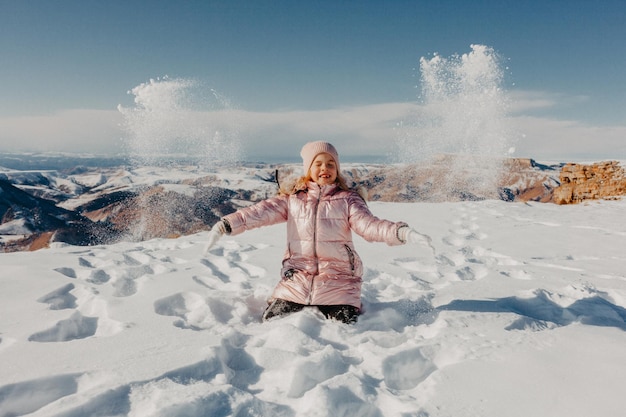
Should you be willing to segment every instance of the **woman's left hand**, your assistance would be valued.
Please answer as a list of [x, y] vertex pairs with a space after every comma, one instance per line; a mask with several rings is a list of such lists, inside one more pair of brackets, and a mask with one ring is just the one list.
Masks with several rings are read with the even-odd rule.
[[413, 229], [407, 226], [403, 226], [398, 231], [398, 238], [405, 243], [418, 244], [423, 246], [428, 247], [434, 252], [435, 250], [432, 244], [432, 239], [427, 235], [420, 233]]

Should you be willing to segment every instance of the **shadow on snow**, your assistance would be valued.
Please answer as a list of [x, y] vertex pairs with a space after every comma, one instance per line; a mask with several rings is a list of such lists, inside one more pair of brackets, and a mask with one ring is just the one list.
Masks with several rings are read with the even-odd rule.
[[492, 300], [454, 300], [447, 305], [439, 306], [436, 310], [443, 311], [468, 311], [486, 313], [513, 313], [522, 316], [505, 329], [510, 330], [540, 330], [545, 328], [566, 326], [575, 323], [607, 327], [614, 327], [626, 331], [626, 309], [612, 303], [601, 297], [597, 296], [580, 299], [566, 307], [562, 307], [550, 299], [547, 291], [537, 291], [535, 297], [529, 298], [509, 297]]

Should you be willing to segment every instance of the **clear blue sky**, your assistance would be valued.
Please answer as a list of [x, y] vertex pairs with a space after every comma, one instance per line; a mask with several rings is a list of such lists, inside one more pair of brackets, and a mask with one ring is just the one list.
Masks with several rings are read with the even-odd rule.
[[[86, 121], [77, 120], [75, 127], [65, 111], [83, 110], [113, 117], [118, 104], [133, 105], [127, 91], [149, 79], [165, 76], [203, 81], [227, 97], [237, 108], [251, 112], [321, 111], [389, 103], [414, 103], [419, 93], [419, 59], [436, 52], [444, 56], [467, 53], [471, 44], [488, 45], [506, 59], [505, 89], [519, 96], [549, 104], [527, 105], [522, 113], [544, 127], [528, 128], [532, 135], [548, 135], [549, 126], [568, 124], [569, 128], [581, 127], [579, 140], [595, 140], [588, 132], [608, 132], [619, 137], [603, 144], [603, 151], [588, 157], [611, 157], [617, 143], [618, 158], [626, 159], [626, 146], [618, 141], [626, 126], [626, 4], [623, 0], [583, 1], [579, 0], [409, 1], [209, 1], [58, 0], [54, 1], [0, 0], [0, 130], [0, 149], [16, 149], [31, 139], [27, 135], [46, 135], [32, 128], [33, 123], [50, 123], [57, 135], [46, 143], [64, 150], [58, 136], [66, 135], [70, 144]], [[115, 130], [96, 125], [92, 128], [116, 135]], [[584, 157], [589, 148], [583, 145], [577, 156]], [[524, 150], [532, 154], [531, 138]], [[546, 137], [538, 138], [536, 144], [545, 143]], [[21, 128], [20, 121], [32, 126]]]

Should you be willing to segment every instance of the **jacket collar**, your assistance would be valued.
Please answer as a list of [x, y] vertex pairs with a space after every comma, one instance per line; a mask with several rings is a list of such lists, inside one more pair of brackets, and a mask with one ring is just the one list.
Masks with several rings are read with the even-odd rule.
[[335, 184], [321, 186], [316, 183], [310, 180], [307, 185], [308, 193], [316, 197], [321, 196], [325, 196], [334, 194], [338, 190], [338, 186], [335, 182]]

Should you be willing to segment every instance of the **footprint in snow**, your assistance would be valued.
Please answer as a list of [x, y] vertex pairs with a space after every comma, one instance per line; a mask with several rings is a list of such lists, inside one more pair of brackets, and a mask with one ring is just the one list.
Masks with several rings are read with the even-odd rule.
[[229, 283], [236, 284], [232, 287], [235, 289], [246, 288], [250, 286], [250, 278], [256, 278], [264, 276], [266, 272], [264, 269], [254, 265], [245, 263], [246, 262], [233, 261], [227, 256], [217, 257], [219, 256], [210, 256], [209, 258], [205, 258], [200, 261], [201, 263], [209, 268], [212, 274], [218, 278], [224, 283]]
[[136, 251], [131, 251], [123, 255], [124, 263], [127, 265], [146, 265], [151, 263], [155, 258], [141, 250], [134, 250]]
[[[379, 408], [365, 399], [358, 397], [350, 388], [343, 386], [344, 387], [328, 388], [321, 393], [320, 403], [326, 404], [327, 409], [332, 410], [336, 410], [337, 415], [348, 416], [366, 416], [375, 417], [384, 416], [385, 413]], [[317, 411], [313, 409], [309, 411], [312, 416]]]
[[246, 346], [249, 336], [237, 332], [233, 332], [223, 339], [220, 346], [217, 350], [217, 354], [222, 366], [222, 369], [227, 382], [235, 387], [243, 390], [247, 390], [249, 386], [254, 384], [258, 381], [263, 370], [256, 362], [254, 358], [246, 350]]
[[78, 393], [78, 381], [82, 374], [66, 374], [36, 379], [8, 385], [0, 386], [0, 415], [5, 416], [12, 416], [25, 415], [33, 413], [47, 405], [59, 400], [64, 397]]
[[458, 278], [464, 281], [468, 281], [477, 280], [483, 278], [487, 275], [487, 270], [484, 268], [477, 268], [466, 266], [455, 271]]
[[209, 268], [212, 274], [212, 275], [216, 277], [222, 281], [222, 283], [226, 283], [230, 282], [230, 278], [229, 277], [226, 273], [222, 272], [222, 268], [219, 267], [219, 266], [212, 262], [208, 259], [202, 259], [200, 262], [204, 265]]
[[215, 322], [226, 324], [234, 317], [234, 306], [225, 302], [219, 297], [211, 297], [206, 299], [197, 293], [191, 292], [185, 292], [172, 295], [155, 301], [154, 306], [155, 313], [160, 315], [176, 317], [180, 318], [174, 322], [174, 326], [185, 329], [198, 330], [204, 330], [213, 327]]
[[105, 267], [108, 262], [108, 260], [99, 259], [94, 252], [90, 252], [84, 255], [87, 255], [78, 257], [79, 266], [90, 269], [101, 268]]
[[69, 319], [58, 321], [55, 326], [43, 331], [35, 333], [28, 338], [29, 341], [40, 342], [64, 342], [77, 339], [83, 339], [95, 335], [98, 327], [98, 317], [88, 317], [84, 316], [76, 310]]
[[314, 353], [301, 360], [301, 363], [295, 365], [290, 373], [291, 385], [289, 390], [287, 396], [291, 398], [300, 398], [308, 391], [312, 389], [321, 383], [339, 375], [348, 372], [350, 365], [337, 350], [329, 346], [318, 352]]
[[113, 295], [117, 297], [125, 297], [130, 296], [136, 293], [138, 289], [137, 282], [140, 278], [154, 274], [154, 270], [148, 264], [138, 264], [122, 268], [117, 268], [112, 270], [112, 274], [116, 277], [112, 281], [112, 285], [115, 290]]
[[91, 271], [88, 278], [87, 277], [87, 282], [92, 283], [97, 285], [101, 285], [107, 283], [111, 278], [109, 274], [104, 270], [102, 269], [96, 269], [92, 271]]
[[215, 289], [220, 288], [223, 281], [212, 274], [207, 276], [202, 275], [200, 276], [194, 275], [192, 278], [193, 281], [202, 286], [209, 289]]
[[435, 365], [423, 355], [419, 348], [415, 348], [409, 350], [403, 351], [387, 358], [383, 363], [383, 372], [385, 384], [391, 389], [404, 390], [409, 390], [415, 388], [437, 369]]
[[466, 260], [462, 253], [456, 253], [442, 254], [438, 255], [436, 259], [439, 264], [455, 267], [453, 266], [459, 266], [463, 264]]
[[69, 278], [73, 278], [73, 279], [77, 278], [77, 276], [76, 272], [73, 268], [65, 267], [58, 267], [60, 268], [56, 268], [53, 270]]
[[78, 258], [79, 264], [79, 266], [86, 268], [94, 268], [94, 265], [86, 258], [81, 256], [81, 257]]
[[51, 310], [72, 309], [77, 307], [76, 302], [76, 297], [70, 293], [75, 287], [74, 284], [68, 284], [43, 296], [36, 300], [41, 303], [45, 303], [49, 305], [49, 309]]

